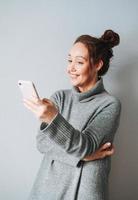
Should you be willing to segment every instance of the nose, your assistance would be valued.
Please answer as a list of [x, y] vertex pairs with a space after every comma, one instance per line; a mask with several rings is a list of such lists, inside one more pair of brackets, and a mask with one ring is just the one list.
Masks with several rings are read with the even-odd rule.
[[76, 70], [75, 65], [76, 64], [72, 62], [72, 63], [69, 64], [69, 71], [71, 72], [75, 72]]

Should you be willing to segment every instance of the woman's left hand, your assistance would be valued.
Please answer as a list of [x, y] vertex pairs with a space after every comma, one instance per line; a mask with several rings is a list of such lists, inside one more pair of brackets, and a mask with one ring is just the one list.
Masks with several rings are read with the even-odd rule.
[[23, 99], [23, 102], [25, 106], [35, 114], [37, 118], [38, 118], [42, 121], [47, 122], [45, 123], [50, 123], [54, 117], [55, 117], [58, 112], [58, 110], [55, 105], [51, 100], [46, 98], [40, 99], [37, 98], [33, 96], [31, 100], [29, 99]]
[[102, 146], [89, 156], [85, 156], [87, 157], [83, 158], [83, 161], [91, 161], [105, 158], [105, 157], [113, 155], [115, 151], [115, 148], [113, 144], [106, 142], [108, 143], [103, 144]]

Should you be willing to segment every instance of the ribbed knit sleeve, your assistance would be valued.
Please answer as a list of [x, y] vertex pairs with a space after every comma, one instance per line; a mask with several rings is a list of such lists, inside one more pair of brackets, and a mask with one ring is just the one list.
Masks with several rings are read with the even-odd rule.
[[[37, 130], [38, 133], [36, 137], [36, 146], [39, 152], [41, 153], [45, 153], [52, 149], [53, 148], [53, 144], [51, 140], [49, 138], [45, 138], [45, 134], [41, 131], [39, 130], [44, 129], [48, 126], [48, 123], [44, 122], [41, 122], [38, 129]], [[58, 110], [60, 110], [60, 107], [57, 94], [58, 91], [55, 92], [51, 95], [49, 99], [53, 101]], [[53, 119], [54, 121], [54, 118]]]
[[79, 158], [80, 160], [87, 156], [91, 154], [99, 148], [101, 144], [105, 143], [107, 141], [111, 141], [112, 142], [114, 138], [114, 135], [119, 125], [121, 109], [121, 104], [119, 100], [116, 100], [105, 107], [101, 110], [89, 124], [86, 128], [86, 129], [81, 132], [73, 127], [59, 112], [54, 119], [45, 127], [43, 128], [41, 125], [39, 132], [43, 134], [45, 138], [45, 140], [49, 139], [53, 142], [55, 143], [63, 149], [66, 153], [70, 154], [75, 157]]

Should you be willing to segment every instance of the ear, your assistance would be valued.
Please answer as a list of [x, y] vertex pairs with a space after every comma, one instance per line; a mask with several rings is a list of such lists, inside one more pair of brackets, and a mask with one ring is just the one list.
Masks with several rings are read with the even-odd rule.
[[101, 68], [102, 68], [103, 64], [102, 58], [96, 65], [96, 68], [98, 72]]

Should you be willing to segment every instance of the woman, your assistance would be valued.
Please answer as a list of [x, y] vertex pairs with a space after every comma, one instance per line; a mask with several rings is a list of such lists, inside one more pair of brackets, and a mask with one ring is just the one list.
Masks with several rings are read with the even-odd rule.
[[119, 125], [121, 109], [121, 104], [118, 98], [110, 94], [105, 90], [102, 77], [108, 71], [110, 60], [113, 55], [113, 47], [119, 44], [120, 39], [118, 34], [111, 30], [106, 30], [102, 36], [98, 38], [87, 35], [83, 35], [77, 38], [72, 47], [69, 54], [67, 72], [70, 76], [72, 87], [71, 89], [59, 90], [52, 94], [50, 99], [34, 99], [34, 101], [26, 100], [24, 98], [24, 105], [33, 112], [41, 121], [40, 127], [38, 128], [37, 143], [37, 147], [40, 152], [45, 154], [29, 198], [31, 200], [108, 200], [108, 179], [110, 170], [111, 158], [106, 155], [111, 155], [114, 151], [106, 151], [102, 154], [103, 150], [107, 148], [107, 142], [113, 143], [114, 136]]

